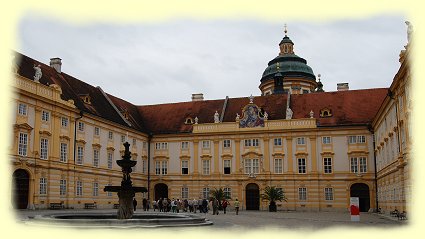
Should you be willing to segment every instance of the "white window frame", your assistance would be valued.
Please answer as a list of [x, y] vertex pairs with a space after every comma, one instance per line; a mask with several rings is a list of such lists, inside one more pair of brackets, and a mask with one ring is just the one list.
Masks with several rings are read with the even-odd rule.
[[98, 127], [94, 127], [94, 134], [95, 136], [99, 136], [100, 134], [100, 128]]
[[281, 158], [275, 158], [274, 161], [274, 172], [277, 174], [282, 174], [283, 172], [283, 159]]
[[26, 104], [22, 103], [19, 103], [18, 106], [18, 114], [23, 116], [27, 116], [27, 108], [28, 108]]
[[66, 179], [61, 179], [60, 182], [60, 196], [64, 196], [66, 195], [67, 187], [67, 183]]
[[28, 142], [28, 134], [26, 133], [20, 132], [19, 134], [18, 151], [18, 155], [23, 156], [27, 156]]
[[298, 190], [298, 197], [299, 201], [306, 201], [307, 199], [307, 188], [305, 187], [299, 187]]
[[211, 160], [209, 159], [203, 159], [202, 162], [202, 174], [205, 175], [210, 175], [210, 170], [211, 166], [210, 168]]
[[255, 147], [259, 147], [259, 139], [252, 139], [252, 146]]
[[[107, 191], [107, 195], [108, 197], [112, 197], [112, 192], [111, 191]], [[110, 183], [108, 183], [107, 186], [112, 186], [112, 184]]]
[[182, 142], [181, 143], [181, 149], [185, 150], [189, 149], [189, 142], [188, 141], [184, 141]]
[[70, 120], [66, 117], [61, 117], [61, 127], [65, 128], [68, 127], [69, 121]]
[[98, 149], [93, 149], [93, 166], [95, 167], [99, 167], [99, 162], [100, 150]]
[[135, 138], [132, 139], [133, 147], [136, 147], [137, 141], [137, 139]]
[[224, 194], [226, 198], [231, 198], [231, 188], [227, 187], [226, 186], [223, 190]]
[[297, 140], [297, 145], [305, 145], [305, 137], [298, 137]]
[[231, 146], [231, 141], [229, 139], [225, 139], [224, 141], [223, 139], [223, 148], [230, 148]]
[[322, 144], [331, 144], [332, 143], [332, 139], [331, 136], [323, 136], [322, 139]]
[[43, 177], [41, 179], [40, 177], [39, 184], [39, 188], [40, 192], [39, 190], [40, 195], [47, 195], [47, 178]]
[[[231, 160], [229, 159], [224, 159], [223, 162], [223, 174], [231, 174]], [[224, 169], [229, 168], [229, 173], [225, 173], [226, 170]]]
[[81, 181], [76, 181], [76, 196], [82, 196], [83, 194], [83, 182]]
[[297, 158], [298, 173], [301, 174], [306, 174], [307, 172], [307, 166], [306, 159], [304, 158]]
[[209, 196], [210, 188], [203, 188], [202, 191], [202, 195], [203, 199], [205, 199], [209, 200]]
[[208, 140], [203, 140], [202, 143], [202, 148], [205, 149], [209, 149], [210, 147], [210, 141]]
[[331, 174], [333, 171], [333, 162], [332, 157], [324, 157], [323, 160], [323, 172], [326, 174]]
[[188, 199], [189, 197], [189, 188], [187, 187], [182, 187], [181, 190], [181, 199]]
[[84, 132], [85, 126], [84, 122], [79, 121], [78, 124], [78, 129], [80, 132]]
[[333, 193], [334, 195], [333, 188], [331, 187], [327, 187], [325, 188], [324, 189], [325, 197], [325, 201], [332, 201], [334, 200], [334, 196]]
[[80, 145], [77, 146], [77, 151], [76, 164], [81, 165], [83, 164], [84, 154], [84, 147]]
[[49, 122], [50, 120], [50, 112], [48, 111], [43, 110], [42, 112], [41, 119], [43, 122]]
[[[181, 172], [181, 174], [184, 175], [188, 175], [189, 173], [189, 160], [182, 160], [181, 163], [181, 169], [182, 167]], [[182, 169], [187, 169], [185, 170], [188, 172], [184, 173], [184, 170]]]
[[40, 159], [42, 159], [47, 160], [48, 158], [49, 141], [47, 138], [40, 138]]
[[282, 146], [282, 138], [274, 138], [274, 146]]
[[99, 183], [97, 182], [93, 182], [93, 196], [96, 197], [99, 195]]
[[121, 143], [125, 143], [126, 141], [126, 135], [121, 135]]
[[162, 161], [161, 174], [163, 175], [167, 175], [168, 173], [168, 162], [166, 161]]
[[109, 140], [113, 140], [113, 132], [112, 131], [108, 131], [108, 138]]
[[257, 158], [247, 158], [249, 159], [244, 159], [244, 170], [245, 174], [258, 174], [259, 172], [259, 159]]
[[61, 142], [60, 145], [60, 162], [66, 163], [68, 160], [68, 144], [66, 143]]
[[113, 165], [113, 153], [111, 152], [107, 152], [107, 159], [108, 169], [112, 169]]
[[247, 147], [251, 147], [252, 145], [252, 139], [245, 139], [244, 142], [244, 146]]
[[161, 161], [155, 161], [155, 173], [156, 175], [160, 175], [161, 173]]

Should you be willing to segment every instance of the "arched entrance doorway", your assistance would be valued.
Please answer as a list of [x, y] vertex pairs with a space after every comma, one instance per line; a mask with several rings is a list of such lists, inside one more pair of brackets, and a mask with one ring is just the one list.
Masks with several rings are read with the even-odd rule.
[[168, 198], [168, 187], [167, 185], [163, 183], [158, 183], [160, 184], [156, 184], [154, 188], [155, 192], [155, 200], [158, 200], [160, 198]]
[[370, 208], [370, 201], [369, 188], [367, 184], [361, 183], [356, 183], [352, 185], [350, 189], [350, 197], [359, 197], [359, 206], [360, 212], [368, 212]]
[[259, 206], [260, 198], [259, 189], [258, 185], [254, 183], [251, 183], [246, 186], [246, 209], [249, 210], [259, 210]]
[[12, 203], [14, 208], [17, 209], [27, 209], [28, 205], [29, 191], [29, 174], [26, 170], [20, 169], [19, 169], [14, 172], [12, 178], [13, 176], [12, 184], [13, 182], [13, 191], [12, 198], [13, 196]]

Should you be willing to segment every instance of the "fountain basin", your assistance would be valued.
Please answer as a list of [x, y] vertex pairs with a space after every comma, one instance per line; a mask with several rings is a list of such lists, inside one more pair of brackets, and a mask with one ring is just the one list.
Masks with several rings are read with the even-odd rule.
[[131, 219], [117, 219], [116, 213], [53, 213], [55, 214], [37, 215], [25, 221], [27, 224], [31, 224], [49, 226], [69, 227], [80, 228], [146, 228], [169, 227], [196, 226], [204, 226], [213, 224], [214, 223], [202, 216], [183, 213], [176, 214], [166, 213], [135, 213]]

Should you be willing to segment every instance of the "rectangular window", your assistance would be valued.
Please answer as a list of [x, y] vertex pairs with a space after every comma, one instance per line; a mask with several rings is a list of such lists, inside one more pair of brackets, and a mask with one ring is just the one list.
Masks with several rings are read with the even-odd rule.
[[189, 142], [185, 141], [186, 142], [181, 142], [181, 149], [188, 149], [189, 147]]
[[167, 166], [168, 162], [166, 161], [162, 161], [162, 166], [161, 170], [163, 175], [166, 175], [168, 170], [168, 164]]
[[108, 169], [112, 169], [113, 163], [113, 154], [112, 152], [108, 152], [107, 155], [107, 159]]
[[323, 158], [324, 172], [324, 173], [328, 174], [332, 173], [332, 158], [330, 158], [326, 157], [328, 158]]
[[333, 188], [325, 188], [325, 200], [328, 201], [333, 200]]
[[283, 159], [279, 158], [277, 158], [274, 160], [274, 164], [275, 172], [276, 173], [280, 174], [283, 173]]
[[136, 147], [137, 139], [134, 138], [132, 141], [133, 143], [133, 147]]
[[357, 136], [348, 136], [348, 138], [349, 144], [364, 143], [366, 143], [366, 137], [364, 135], [361, 135]]
[[209, 198], [209, 193], [210, 189], [208, 188], [203, 188], [202, 193], [203, 198], [208, 200]]
[[82, 181], [77, 181], [76, 184], [76, 196], [82, 196], [83, 194], [83, 185]]
[[78, 130], [80, 131], [84, 131], [85, 126], [84, 122], [78, 122]]
[[202, 141], [202, 148], [206, 148], [204, 149], [209, 148], [210, 148], [210, 141]]
[[183, 187], [182, 189], [181, 187], [181, 199], [188, 199], [189, 197], [189, 189], [187, 187]]
[[361, 136], [357, 136], [357, 143], [366, 143], [366, 139], [364, 135], [359, 135]]
[[28, 138], [28, 134], [26, 133], [21, 133], [20, 131], [19, 136], [18, 153], [18, 155], [23, 156], [27, 156], [27, 152]]
[[358, 159], [356, 157], [352, 157], [350, 160], [350, 169], [351, 167], [350, 171], [353, 173], [358, 173]]
[[147, 149], [147, 142], [143, 142], [143, 149]]
[[348, 136], [348, 138], [349, 144], [353, 144], [357, 143], [357, 137], [355, 136]]
[[93, 196], [98, 196], [99, 187], [98, 182], [93, 182]]
[[67, 117], [61, 117], [61, 127], [68, 127], [68, 123], [69, 121]]
[[163, 150], [168, 148], [168, 143], [164, 142], [160, 142], [162, 143], [155, 143], [155, 149], [158, 150]]
[[109, 131], [108, 134], [108, 139], [111, 140], [113, 139], [113, 132]]
[[255, 147], [258, 147], [259, 145], [259, 140], [258, 139], [254, 139], [252, 140], [253, 144], [251, 144]]
[[99, 167], [99, 150], [95, 149], [93, 151], [93, 166], [95, 167]]
[[26, 116], [27, 114], [27, 105], [22, 103], [19, 103], [18, 106], [18, 114], [21, 115]]
[[325, 144], [331, 144], [331, 137], [329, 136], [323, 136], [322, 139], [322, 143]]
[[94, 134], [95, 136], [99, 136], [100, 134], [100, 128], [99, 127], [95, 127], [94, 130]]
[[43, 109], [42, 114], [42, 121], [47, 122], [50, 120], [50, 113], [48, 111], [44, 111]]
[[66, 180], [62, 179], [60, 181], [60, 195], [62, 196], [66, 195], [66, 189], [67, 191], [66, 187], [67, 189], [67, 184]]
[[360, 172], [362, 173], [366, 173], [367, 171], [367, 158], [365, 157], [359, 157], [359, 164]]
[[306, 172], [306, 162], [305, 158], [298, 158], [298, 173], [303, 174], [307, 173]]
[[161, 168], [161, 161], [155, 161], [155, 173], [156, 175], [160, 175], [161, 171], [160, 172]]
[[223, 148], [230, 148], [231, 145], [230, 140], [226, 139], [227, 140], [223, 140]]
[[223, 191], [226, 199], [227, 198], [231, 198], [231, 188], [226, 188], [228, 187], [224, 188]]
[[40, 185], [39, 191], [40, 189], [40, 195], [46, 195], [47, 193], [47, 178], [40, 178], [40, 182], [39, 187]]
[[301, 137], [297, 138], [297, 145], [305, 145], [305, 138], [304, 137]]
[[146, 172], [146, 160], [142, 160], [142, 173], [145, 174]]
[[302, 201], [306, 201], [307, 199], [307, 189], [304, 187], [300, 187], [302, 188], [298, 188], [298, 192], [299, 200]]
[[48, 139], [42, 138], [41, 137], [40, 144], [40, 159], [47, 159], [48, 157]]
[[60, 162], [67, 162], [68, 154], [68, 144], [64, 143], [61, 143], [60, 146]]
[[224, 174], [230, 174], [231, 172], [231, 160], [225, 160], [223, 161], [224, 167]]
[[274, 146], [282, 146], [282, 138], [275, 138], [274, 141]]
[[209, 175], [210, 173], [210, 160], [202, 160], [202, 167], [203, 171], [202, 171], [204, 175]]
[[[108, 191], [107, 190], [107, 195], [108, 197], [112, 197], [112, 192]], [[110, 183], [108, 184], [106, 185], [108, 186], [112, 186], [112, 184]]]
[[127, 142], [126, 141], [126, 136], [125, 135], [121, 135], [121, 143]]
[[187, 175], [188, 173], [189, 168], [188, 167], [188, 160], [182, 160], [182, 174]]
[[252, 140], [251, 139], [247, 139], [245, 140], [244, 141], [245, 147], [251, 147], [252, 145]]
[[83, 164], [83, 160], [84, 150], [82, 146], [78, 146], [77, 149], [77, 155], [76, 164], [80, 164], [79, 165]]
[[257, 159], [245, 159], [244, 161], [245, 173], [248, 174], [255, 174], [259, 172], [259, 160]]

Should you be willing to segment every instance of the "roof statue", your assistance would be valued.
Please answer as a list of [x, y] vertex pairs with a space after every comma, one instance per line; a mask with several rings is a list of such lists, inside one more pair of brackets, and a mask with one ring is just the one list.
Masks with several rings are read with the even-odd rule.
[[195, 120], [195, 124], [198, 124], [198, 117], [195, 117], [194, 122]]
[[310, 118], [314, 118], [314, 113], [312, 109], [309, 114], [310, 116]]
[[288, 95], [287, 103], [286, 112], [286, 119], [292, 119], [293, 112], [289, 106], [290, 104], [290, 97], [291, 95], [289, 90]]
[[407, 26], [407, 35], [408, 43], [412, 42], [411, 41], [411, 36], [413, 31], [413, 27], [411, 23], [409, 21], [405, 21], [405, 23]]
[[39, 82], [39, 80], [42, 76], [42, 72], [40, 66], [41, 65], [34, 65], [33, 69], [35, 70], [34, 80], [35, 82]]
[[264, 112], [264, 120], [268, 120], [268, 113], [266, 112]]
[[253, 100], [254, 98], [251, 93], [251, 96], [248, 98], [250, 99], [249, 103], [252, 104], [253, 104]]
[[217, 111], [216, 111], [214, 115], [214, 123], [219, 123], [220, 122], [219, 117], [219, 115]]

